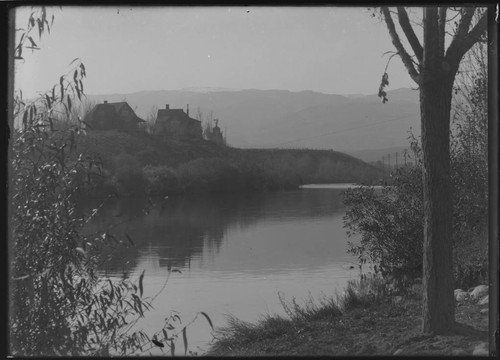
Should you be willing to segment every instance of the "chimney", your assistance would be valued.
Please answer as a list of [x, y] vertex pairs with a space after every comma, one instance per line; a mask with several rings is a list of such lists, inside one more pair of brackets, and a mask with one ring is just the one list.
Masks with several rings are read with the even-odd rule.
[[165, 109], [168, 110], [169, 110], [169, 104], [166, 104]]
[[106, 100], [104, 100], [104, 104], [107, 104], [109, 102]]
[[186, 112], [189, 117], [189, 104], [187, 104], [187, 111]]

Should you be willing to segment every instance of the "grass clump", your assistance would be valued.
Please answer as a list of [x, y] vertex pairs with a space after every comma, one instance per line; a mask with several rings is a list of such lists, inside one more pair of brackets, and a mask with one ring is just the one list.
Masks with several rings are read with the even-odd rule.
[[211, 351], [216, 352], [233, 351], [234, 348], [244, 348], [249, 344], [292, 334], [296, 329], [291, 320], [278, 315], [265, 315], [262, 319], [255, 323], [243, 321], [229, 314], [227, 321], [228, 325], [217, 330], [216, 342], [212, 347]]
[[[263, 318], [255, 323], [246, 322], [238, 319], [233, 316], [228, 316], [228, 326], [218, 330], [217, 339], [210, 352], [214, 354], [232, 354], [253, 352], [256, 344], [263, 349], [280, 350], [273, 346], [262, 345], [267, 343], [298, 344], [305, 340], [301, 337], [306, 333], [317, 334], [318, 328], [345, 329], [345, 322], [354, 315], [363, 317], [368, 322], [376, 320], [371, 319], [371, 309], [384, 308], [392, 314], [394, 309], [405, 309], [421, 299], [421, 285], [419, 281], [409, 281], [403, 282], [398, 278], [375, 275], [364, 275], [358, 280], [350, 280], [342, 294], [336, 294], [332, 296], [322, 296], [315, 300], [311, 295], [304, 303], [299, 304], [295, 298], [287, 301], [283, 295], [278, 293], [279, 300], [286, 316], [276, 314], [263, 316]], [[402, 306], [394, 307], [398, 303]]]
[[344, 315], [351, 310], [357, 308], [367, 308], [374, 304], [382, 301], [385, 286], [382, 280], [378, 278], [366, 278], [359, 281], [350, 281], [342, 295], [330, 296], [322, 296], [318, 299], [314, 299], [311, 295], [303, 304], [299, 304], [294, 297], [288, 302], [283, 295], [278, 293], [279, 299], [286, 316], [276, 314], [263, 316], [260, 320], [255, 323], [243, 321], [233, 316], [228, 316], [228, 323], [226, 327], [219, 329], [215, 344], [212, 346], [211, 353], [218, 353], [233, 352], [235, 348], [243, 351], [253, 344], [271, 341], [279, 339], [298, 340], [302, 333], [309, 331], [314, 328], [314, 323], [333, 324], [339, 323]]
[[333, 297], [323, 297], [316, 301], [311, 297], [302, 305], [298, 304], [295, 298], [292, 298], [291, 302], [287, 303], [282, 295], [278, 294], [280, 302], [284, 310], [291, 322], [297, 325], [302, 325], [307, 322], [312, 321], [318, 321], [333, 320], [342, 315], [342, 311], [340, 307]]

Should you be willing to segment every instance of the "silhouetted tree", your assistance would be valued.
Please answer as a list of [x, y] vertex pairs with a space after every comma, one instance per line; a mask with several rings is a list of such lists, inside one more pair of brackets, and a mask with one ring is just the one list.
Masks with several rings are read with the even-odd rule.
[[[450, 113], [454, 82], [461, 60], [471, 47], [485, 36], [487, 25], [487, 10], [474, 7], [424, 7], [420, 24], [423, 28], [423, 41], [422, 45], [413, 28], [407, 10], [403, 7], [398, 7], [396, 12], [382, 6], [381, 11], [396, 50], [411, 78], [418, 84], [420, 92], [421, 127], [424, 170], [423, 176], [424, 216], [423, 279], [423, 332], [443, 333], [450, 330], [454, 323], [453, 267], [452, 260], [452, 203], [450, 165]], [[401, 28], [415, 56], [407, 51], [397, 32], [393, 19], [395, 12]], [[385, 103], [387, 99], [384, 88], [388, 83], [388, 75], [384, 72], [379, 94]], [[445, 50], [445, 42], [449, 37], [449, 46]]]

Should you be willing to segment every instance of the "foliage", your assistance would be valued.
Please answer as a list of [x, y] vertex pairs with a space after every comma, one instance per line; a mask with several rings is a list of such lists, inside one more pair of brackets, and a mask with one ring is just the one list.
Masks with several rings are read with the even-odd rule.
[[179, 189], [179, 184], [176, 172], [172, 169], [168, 167], [163, 165], [164, 166], [147, 166], [143, 168], [144, 177], [147, 183], [147, 193], [151, 195], [166, 195], [178, 193]]
[[455, 117], [453, 122], [455, 133], [451, 143], [452, 149], [452, 179], [455, 191], [454, 208], [454, 214], [455, 220], [453, 229], [455, 246], [454, 250], [456, 262], [455, 269], [457, 276], [457, 287], [469, 287], [477, 284], [478, 279], [487, 279], [487, 271], [488, 248], [487, 239], [488, 205], [488, 100], [488, 80], [485, 60], [486, 48], [485, 44], [477, 44], [471, 53], [471, 57], [464, 65], [457, 84], [457, 95], [464, 95], [460, 104], [457, 100]]
[[301, 334], [314, 330], [318, 324], [326, 323], [329, 328], [343, 325], [346, 320], [348, 313], [357, 308], [368, 308], [384, 301], [387, 302], [388, 282], [378, 277], [373, 277], [358, 281], [349, 281], [343, 294], [335, 296], [323, 296], [316, 300], [310, 297], [303, 304], [299, 304], [294, 297], [291, 301], [286, 301], [283, 295], [278, 294], [279, 300], [286, 316], [275, 314], [266, 314], [261, 319], [254, 323], [243, 321], [233, 316], [228, 316], [227, 326], [217, 330], [216, 342], [212, 348], [210, 355], [238, 348], [246, 348], [252, 350], [255, 343], [261, 341], [268, 343], [274, 339], [282, 340], [285, 338], [296, 337], [298, 342], [305, 342]]
[[403, 269], [413, 272], [421, 269], [423, 236], [422, 174], [420, 168], [407, 166], [397, 169], [393, 176], [393, 182], [391, 186], [385, 186], [379, 190], [372, 187], [353, 188], [346, 191], [344, 201], [349, 208], [344, 218], [345, 226], [349, 229], [348, 234], [361, 233], [361, 239], [358, 245], [350, 242], [348, 252], [358, 257], [362, 263], [368, 262], [376, 264], [376, 268], [384, 275], [399, 269]]
[[[117, 130], [103, 131], [95, 131], [89, 130], [86, 136], [77, 136], [77, 145], [80, 151], [86, 154], [97, 156], [103, 160], [102, 178], [95, 180], [100, 182], [101, 196], [105, 190], [109, 193], [117, 192], [121, 195], [128, 195], [143, 187], [147, 194], [155, 195], [180, 194], [215, 192], [246, 192], [291, 189], [306, 183], [326, 183], [345, 182], [376, 183], [384, 175], [384, 171], [342, 153], [326, 150], [294, 149], [239, 149], [218, 146], [209, 141], [198, 139], [189, 139], [163, 138], [148, 134], [121, 132]], [[123, 163], [126, 168], [134, 173], [136, 184], [130, 179], [131, 185], [127, 186], [127, 176], [117, 176], [119, 172], [126, 173], [117, 166], [117, 162]], [[171, 180], [164, 184], [159, 180], [162, 176]], [[139, 179], [141, 170], [144, 183]], [[117, 181], [120, 177], [122, 181], [120, 187]]]
[[[135, 324], [149, 310], [155, 297], [144, 297], [144, 270], [137, 280], [106, 278], [96, 271], [102, 261], [104, 250], [124, 246], [124, 242], [107, 231], [84, 235], [82, 228], [97, 212], [97, 207], [88, 219], [76, 214], [75, 195], [80, 187], [93, 186], [95, 178], [102, 178], [101, 163], [91, 155], [78, 155], [76, 138], [85, 134], [80, 122], [69, 123], [77, 101], [84, 97], [82, 80], [86, 75], [84, 64], [75, 58], [73, 70], [59, 78], [59, 83], [30, 103], [23, 101], [21, 90], [14, 97], [14, 123], [18, 124], [13, 135], [10, 164], [11, 182], [10, 201], [11, 229], [9, 241], [10, 266], [9, 271], [10, 310], [9, 314], [10, 354], [17, 356], [95, 356], [124, 355], [145, 351], [155, 346], [143, 331], [132, 331]], [[40, 36], [48, 26], [46, 8], [34, 9], [29, 17], [28, 30], [24, 31], [16, 48], [16, 59], [22, 59], [23, 38], [33, 43], [30, 33], [38, 23]], [[121, 170], [117, 172], [117, 179], [138, 171], [122, 156], [116, 164]], [[182, 330], [184, 345], [187, 352], [186, 326]], [[174, 319], [169, 318], [164, 326], [169, 327]], [[130, 245], [134, 246], [133, 240], [125, 234]], [[54, 126], [57, 120], [66, 126]], [[211, 326], [210, 317], [202, 313]], [[125, 162], [129, 167], [123, 169]]]
[[145, 180], [139, 161], [134, 157], [128, 154], [122, 153], [114, 159], [113, 168], [113, 174], [112, 181], [115, 185], [115, 187], [119, 193], [134, 194], [144, 194], [146, 185]]
[[292, 298], [291, 302], [286, 302], [285, 298], [280, 294], [278, 294], [281, 305], [286, 314], [291, 321], [296, 324], [304, 324], [310, 321], [328, 319], [333, 320], [342, 315], [342, 308], [333, 297], [323, 297], [316, 301], [311, 297], [302, 305], [298, 304], [295, 298]]
[[58, 110], [69, 116], [72, 104], [68, 90], [78, 93], [81, 80], [85, 75], [83, 64], [78, 63], [70, 81], [67, 76], [61, 77], [58, 91], [54, 88], [32, 103], [26, 104], [20, 98], [16, 98], [16, 115], [22, 118], [23, 127], [17, 131], [13, 142], [12, 175], [13, 180], [12, 199], [12, 289], [11, 328], [12, 352], [18, 355], [66, 355], [105, 354], [111, 351], [122, 354], [135, 350], [146, 337], [141, 332], [129, 334], [124, 330], [132, 317], [142, 315], [150, 306], [147, 299], [140, 299], [137, 286], [129, 280], [115, 281], [102, 278], [94, 271], [101, 247], [111, 239], [105, 234], [99, 237], [86, 237], [80, 234], [85, 220], [76, 216], [73, 196], [76, 191], [76, 171], [92, 172], [93, 160], [80, 156], [73, 160], [70, 155], [75, 149], [75, 135], [82, 130], [73, 126], [60, 131], [53, 128], [52, 115]]
[[[345, 193], [345, 203], [350, 206], [343, 221], [350, 233], [361, 233], [361, 241], [357, 244], [350, 243], [349, 252], [359, 257], [361, 262], [370, 261], [385, 275], [398, 270], [412, 271], [421, 269], [423, 236], [422, 169], [420, 143], [411, 136], [411, 144], [417, 159], [416, 165], [402, 167], [392, 173], [392, 182], [379, 190], [372, 187], [365, 187], [350, 190]], [[468, 105], [466, 109], [457, 116], [454, 123], [456, 129], [451, 138], [452, 149], [451, 154], [453, 196], [453, 233], [456, 286], [464, 287], [471, 286], [486, 277], [487, 250], [486, 235], [488, 204], [487, 197], [488, 193], [487, 138], [487, 79], [484, 72], [478, 71], [473, 79], [471, 88], [462, 90], [461, 95]]]
[[146, 118], [145, 131], [149, 134], [153, 134], [154, 132], [154, 128], [158, 111], [158, 107], [154, 105], [153, 105], [148, 113]]
[[[393, 44], [409, 75], [419, 87], [420, 97], [422, 141], [424, 157], [423, 183], [425, 238], [423, 249], [423, 260], [424, 294], [422, 331], [444, 334], [454, 326], [453, 285], [453, 209], [454, 195], [450, 165], [450, 126], [451, 104], [454, 82], [464, 55], [477, 43], [484, 39], [487, 29], [487, 13], [485, 8], [467, 7], [456, 8], [443, 6], [423, 7], [422, 12], [423, 42], [418, 38], [407, 11], [403, 6], [397, 7], [397, 16], [399, 24], [409, 44], [402, 43], [388, 7], [382, 6], [381, 10]], [[410, 45], [413, 55], [406, 50]]]

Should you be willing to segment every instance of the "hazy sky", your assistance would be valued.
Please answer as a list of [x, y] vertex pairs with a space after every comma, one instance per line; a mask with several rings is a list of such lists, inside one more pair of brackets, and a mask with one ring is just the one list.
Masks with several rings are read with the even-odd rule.
[[[83, 85], [87, 94], [131, 93], [143, 90], [173, 90], [191, 87], [219, 87], [243, 89], [284, 89], [292, 91], [310, 90], [335, 94], [375, 94], [388, 57], [383, 52], [394, 50], [385, 25], [376, 18], [372, 18], [366, 8], [318, 7], [275, 8], [270, 7], [77, 7], [49, 8], [56, 17], [51, 32], [40, 40], [41, 50], [33, 52], [25, 50], [25, 61], [15, 63], [15, 89], [22, 89], [25, 96], [33, 96], [36, 92], [50, 89], [69, 68], [69, 63], [76, 57], [81, 58], [87, 69], [87, 78]], [[390, 89], [414, 86], [399, 59], [393, 59], [389, 70]], [[30, 8], [19, 8], [16, 14], [16, 27], [25, 27]]]

